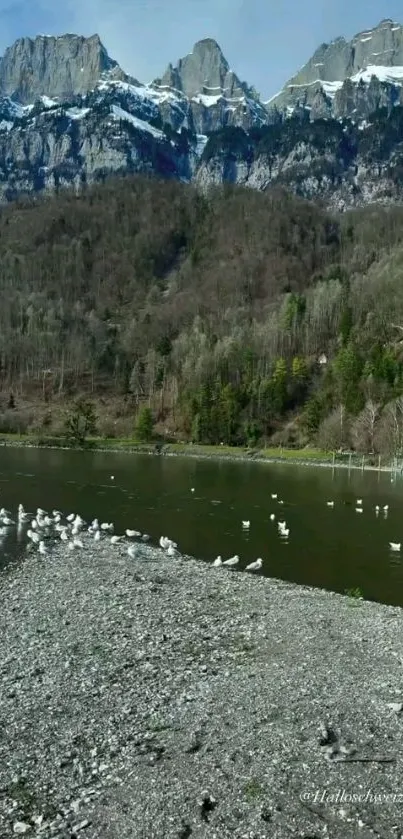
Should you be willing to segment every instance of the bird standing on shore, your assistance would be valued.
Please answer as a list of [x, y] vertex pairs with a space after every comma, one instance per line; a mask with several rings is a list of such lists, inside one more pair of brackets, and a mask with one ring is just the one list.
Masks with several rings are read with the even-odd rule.
[[253, 562], [246, 566], [245, 571], [254, 572], [261, 570], [263, 563], [262, 559], [258, 558], [255, 562]]
[[230, 558], [222, 563], [223, 565], [231, 567], [237, 565], [239, 562], [239, 557], [238, 555], [234, 555], [234, 556]]

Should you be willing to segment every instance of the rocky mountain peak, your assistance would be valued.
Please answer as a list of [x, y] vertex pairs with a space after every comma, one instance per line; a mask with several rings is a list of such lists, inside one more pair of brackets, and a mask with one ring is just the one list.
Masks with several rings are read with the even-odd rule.
[[107, 73], [113, 78], [122, 79], [127, 78], [117, 63], [111, 59], [97, 34], [88, 38], [73, 34], [68, 34], [57, 37], [40, 35], [33, 39], [25, 37], [19, 39], [8, 49], [0, 60], [0, 91], [3, 96], [9, 96], [26, 105], [42, 95], [63, 99], [67, 99], [77, 94], [83, 94], [94, 88], [102, 75]]
[[213, 38], [205, 38], [194, 45], [192, 52], [178, 61], [175, 67], [170, 63], [162, 79], [157, 79], [155, 83], [161, 86], [170, 87], [180, 91], [191, 99], [199, 94], [207, 95], [212, 97], [222, 95], [226, 97], [241, 96], [246, 92], [247, 88], [230, 69], [227, 61], [218, 43]]
[[374, 28], [360, 32], [350, 42], [340, 37], [329, 43], [322, 44], [299, 72], [287, 82], [283, 90], [269, 101], [268, 105], [289, 113], [297, 104], [310, 108], [318, 90], [322, 90], [327, 98], [331, 111], [331, 104], [336, 98], [345, 83], [350, 80], [356, 84], [363, 82], [368, 85], [374, 76], [382, 83], [401, 86], [403, 81], [403, 27], [390, 19], [384, 19]]

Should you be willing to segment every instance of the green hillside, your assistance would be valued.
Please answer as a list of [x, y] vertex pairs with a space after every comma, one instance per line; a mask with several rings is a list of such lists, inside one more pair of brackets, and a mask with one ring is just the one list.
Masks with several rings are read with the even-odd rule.
[[156, 430], [197, 442], [235, 444], [266, 442], [288, 445], [315, 443], [327, 449], [348, 445], [362, 451], [401, 452], [403, 431], [403, 207], [372, 207], [338, 216], [281, 191], [256, 192], [234, 187], [217, 188], [205, 195], [181, 184], [138, 177], [114, 180], [88, 190], [78, 197], [66, 191], [53, 198], [9, 205], [0, 213], [0, 431], [59, 430], [63, 411], [80, 396], [94, 401], [100, 434], [130, 436], [140, 406], [151, 406]]

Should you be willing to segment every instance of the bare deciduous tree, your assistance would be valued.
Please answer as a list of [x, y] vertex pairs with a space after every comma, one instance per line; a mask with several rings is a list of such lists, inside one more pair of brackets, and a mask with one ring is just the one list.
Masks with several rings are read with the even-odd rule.
[[375, 437], [381, 413], [381, 406], [371, 400], [368, 400], [363, 410], [352, 424], [351, 431], [352, 441], [356, 450], [364, 452], [374, 452]]

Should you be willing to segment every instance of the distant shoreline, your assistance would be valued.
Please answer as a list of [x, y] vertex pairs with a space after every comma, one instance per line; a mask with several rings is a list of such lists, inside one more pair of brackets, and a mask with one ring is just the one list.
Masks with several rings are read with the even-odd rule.
[[318, 466], [336, 469], [348, 469], [357, 471], [372, 471], [390, 473], [401, 471], [392, 464], [378, 465], [374, 463], [358, 462], [357, 457], [341, 460], [341, 455], [314, 449], [304, 449], [296, 450], [283, 448], [249, 449], [235, 447], [177, 443], [138, 443], [129, 440], [90, 438], [87, 445], [83, 446], [68, 444], [63, 445], [64, 441], [60, 438], [42, 438], [26, 435], [8, 435], [0, 435], [0, 447], [27, 448], [40, 448], [52, 450], [75, 451], [88, 451], [107, 453], [143, 454], [168, 457], [183, 457], [221, 461], [285, 464], [304, 466]]

